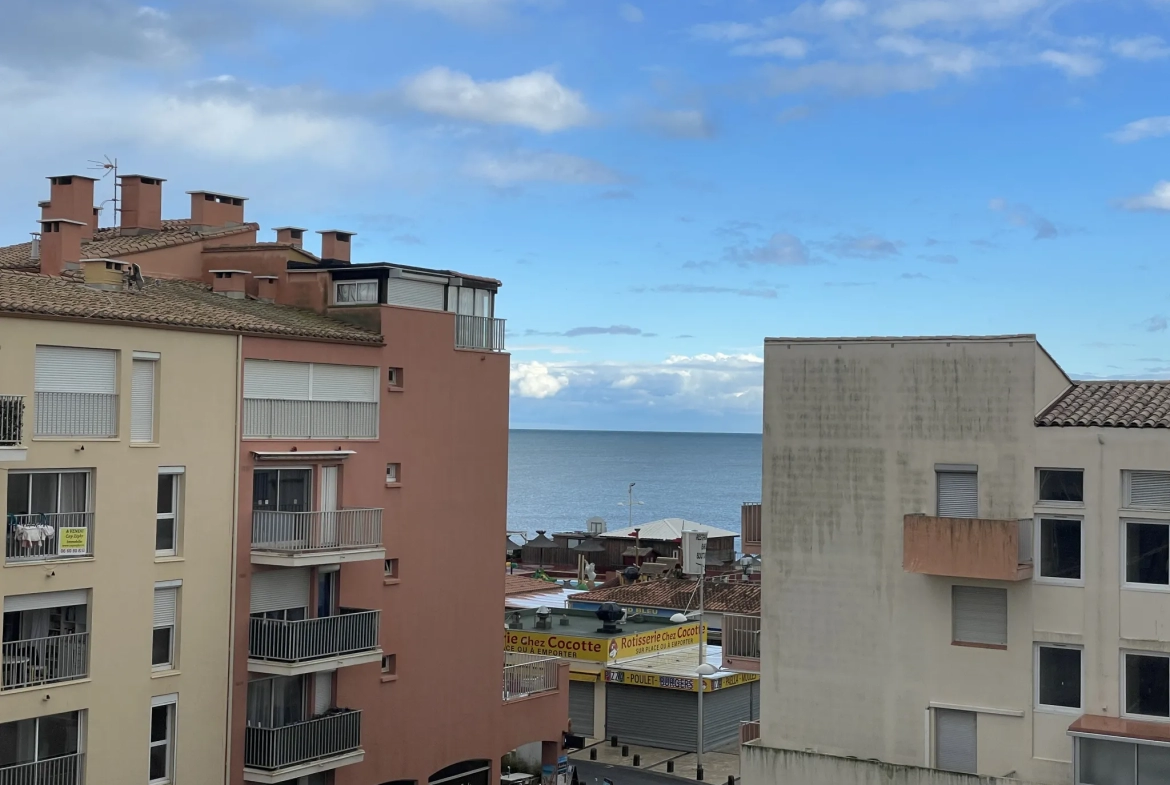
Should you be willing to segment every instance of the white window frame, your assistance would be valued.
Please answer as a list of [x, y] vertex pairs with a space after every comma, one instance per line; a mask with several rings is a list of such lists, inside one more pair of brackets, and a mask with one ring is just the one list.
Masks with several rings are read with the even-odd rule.
[[[1074, 715], [1079, 716], [1084, 713], [1085, 680], [1084, 651], [1083, 645], [1061, 644], [1046, 642], [1035, 642], [1034, 647], [1033, 669], [1034, 677], [1034, 686], [1033, 705], [1036, 712]], [[1040, 703], [1040, 650], [1043, 648], [1066, 649], [1080, 652], [1079, 665], [1079, 683], [1080, 705], [1075, 708]]]
[[387, 485], [394, 485], [401, 484], [401, 463], [397, 462], [390, 463], [387, 463], [386, 482]]
[[[333, 292], [333, 303], [336, 305], [354, 305], [379, 304], [378, 293], [378, 279], [357, 279], [355, 280], [338, 280], [334, 281]], [[372, 300], [356, 300], [344, 302], [340, 301], [338, 297], [338, 293], [342, 287], [351, 286], [358, 287], [363, 284], [371, 284], [374, 288], [374, 296]]]
[[164, 740], [157, 742], [151, 741], [148, 733], [148, 762], [149, 760], [149, 751], [159, 746], [167, 747], [166, 762], [166, 774], [161, 778], [149, 779], [149, 785], [168, 785], [174, 781], [177, 728], [177, 714], [178, 693], [154, 697], [151, 702], [151, 722], [153, 722], [153, 709], [166, 707], [167, 731]]
[[[1037, 506], [1048, 506], [1060, 508], [1085, 508], [1084, 495], [1084, 482], [1085, 472], [1084, 468], [1066, 467], [1042, 466], [1035, 469], [1035, 494]], [[1081, 472], [1082, 480], [1082, 501], [1077, 502], [1046, 500], [1040, 498], [1041, 484], [1041, 471]]]
[[1119, 653], [1119, 684], [1120, 688], [1119, 703], [1119, 715], [1124, 718], [1153, 722], [1170, 723], [1170, 717], [1138, 714], [1126, 711], [1127, 680], [1126, 657], [1132, 655], [1151, 657], [1170, 660], [1170, 653], [1155, 651], [1135, 649], [1121, 649]]
[[172, 625], [154, 626], [152, 621], [152, 644], [151, 648], [153, 654], [153, 631], [159, 629], [170, 629], [170, 636], [169, 657], [168, 662], [155, 664], [152, 660], [151, 670], [156, 673], [174, 671], [178, 666], [178, 632], [182, 586], [182, 580], [170, 580], [166, 581], [159, 581], [154, 584], [155, 593], [160, 589], [175, 589], [175, 618]]
[[[180, 533], [182, 520], [183, 487], [185, 480], [185, 467], [177, 466], [173, 467], [159, 467], [158, 474], [173, 476], [172, 487], [172, 513], [158, 513], [156, 504], [156, 546], [155, 553], [156, 557], [166, 557], [177, 556], [181, 549]], [[157, 527], [160, 520], [171, 520], [173, 548], [161, 550], [157, 548]]]
[[[1120, 519], [1120, 544], [1119, 551], [1120, 573], [1122, 588], [1128, 590], [1161, 593], [1170, 593], [1170, 584], [1151, 584], [1132, 582], [1128, 581], [1128, 525], [1132, 523], [1136, 524], [1170, 526], [1170, 520], [1162, 519], [1140, 518], [1129, 517]], [[1168, 564], [1168, 572], [1170, 572], [1170, 564]]]
[[[81, 469], [14, 469], [9, 471], [9, 480], [12, 475], [53, 474], [61, 475], [70, 474], [87, 474], [86, 489], [85, 510], [80, 512], [93, 513], [95, 471], [91, 468], [83, 468]], [[60, 508], [61, 494], [61, 486], [60, 479], [58, 479], [56, 506]], [[31, 485], [29, 491], [29, 498], [31, 506]]]
[[1144, 469], [1122, 469], [1120, 473], [1121, 485], [1120, 491], [1121, 497], [1121, 508], [1127, 510], [1151, 511], [1155, 513], [1170, 513], [1170, 506], [1164, 507], [1134, 506], [1131, 501], [1131, 486], [1132, 476], [1135, 472], [1159, 474], [1170, 474], [1168, 470]]
[[[1033, 528], [1033, 554], [1034, 572], [1033, 579], [1034, 583], [1052, 585], [1079, 587], [1085, 586], [1085, 524], [1083, 516], [1063, 514], [1054, 514], [1036, 513]], [[1081, 573], [1080, 578], [1075, 579], [1045, 576], [1042, 573], [1043, 560], [1041, 551], [1043, 520], [1053, 520], [1074, 521], [1080, 524], [1080, 565]]]

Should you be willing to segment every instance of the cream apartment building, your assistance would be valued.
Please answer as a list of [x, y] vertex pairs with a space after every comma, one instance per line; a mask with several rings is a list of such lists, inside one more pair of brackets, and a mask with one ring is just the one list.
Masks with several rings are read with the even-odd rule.
[[1170, 382], [1072, 382], [1031, 335], [968, 338], [769, 339], [766, 344], [762, 537], [763, 585], [760, 737], [741, 748], [744, 785], [974, 784], [977, 775], [1051, 785], [1153, 785], [1170, 779]]

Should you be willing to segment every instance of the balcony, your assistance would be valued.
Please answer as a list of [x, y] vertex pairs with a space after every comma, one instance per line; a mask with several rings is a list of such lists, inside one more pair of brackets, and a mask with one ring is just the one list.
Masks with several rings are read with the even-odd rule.
[[[276, 728], [246, 727], [244, 746], [244, 781], [260, 783], [279, 783], [361, 762], [364, 758], [364, 751], [361, 747], [361, 711], [339, 709], [317, 718]], [[1, 779], [0, 785], [7, 785]]]
[[740, 728], [740, 745], [746, 744], [752, 741], [757, 741], [760, 737], [760, 720], [752, 720], [750, 721], [741, 721]]
[[380, 611], [342, 608], [339, 615], [294, 621], [251, 617], [249, 632], [249, 671], [290, 676], [379, 661], [382, 653], [378, 643]]
[[24, 403], [23, 396], [7, 395], [0, 395], [0, 462], [21, 461], [25, 460], [27, 456], [27, 449], [23, 446]]
[[9, 515], [7, 519], [6, 536], [6, 561], [11, 562], [38, 561], [90, 557], [92, 553], [93, 512], [68, 512], [64, 513], [37, 513], [25, 515]]
[[558, 674], [559, 658], [506, 651], [503, 671], [502, 694], [504, 702], [515, 701], [545, 693], [554, 692], [558, 690]]
[[0, 785], [82, 785], [84, 781], [84, 753], [75, 753], [28, 763], [0, 767]]
[[329, 511], [288, 512], [261, 510], [253, 511], [251, 563], [278, 566], [313, 565], [383, 559], [385, 554], [382, 542], [382, 508], [366, 508]]
[[760, 637], [761, 625], [759, 616], [724, 614], [722, 624], [722, 667], [727, 670], [756, 673], [760, 673]]
[[117, 394], [61, 392], [35, 392], [35, 437], [113, 438], [117, 436], [118, 400]]
[[1032, 577], [1032, 520], [1001, 520], [970, 518], [946, 518], [912, 514], [904, 516], [904, 536], [903, 567], [905, 572], [949, 577], [1006, 581], [1022, 581]]
[[762, 541], [762, 504], [758, 502], [744, 502], [741, 508], [741, 541], [742, 549], [745, 554], [760, 554]]
[[291, 400], [258, 398], [245, 398], [243, 404], [243, 438], [259, 439], [373, 439], [378, 437], [378, 402], [372, 401]]
[[[47, 637], [3, 642], [0, 689], [11, 690], [83, 679], [88, 676], [88, 632]], [[0, 785], [6, 782], [0, 773]]]
[[505, 320], [481, 316], [456, 314], [456, 333], [455, 342], [456, 348], [498, 352], [503, 352], [505, 343]]

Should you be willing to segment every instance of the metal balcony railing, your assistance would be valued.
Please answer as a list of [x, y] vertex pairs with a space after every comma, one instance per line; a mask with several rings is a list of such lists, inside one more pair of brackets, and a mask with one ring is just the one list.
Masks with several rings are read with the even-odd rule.
[[741, 533], [742, 543], [746, 551], [749, 546], [754, 546], [757, 550], [761, 544], [762, 526], [762, 504], [758, 502], [744, 502], [741, 508]]
[[113, 394], [54, 392], [35, 392], [35, 435], [42, 437], [70, 437], [111, 438], [117, 436], [118, 396]]
[[740, 745], [745, 744], [751, 741], [760, 739], [760, 724], [759, 720], [752, 720], [750, 721], [741, 721], [740, 728]]
[[382, 508], [364, 508], [330, 511], [286, 512], [259, 510], [253, 511], [252, 534], [252, 550], [257, 551], [270, 551], [291, 553], [354, 549], [377, 547], [382, 546]]
[[39, 513], [24, 515], [8, 515], [6, 530], [6, 560], [11, 561], [32, 561], [36, 560], [78, 558], [93, 555], [92, 542], [94, 514], [90, 512], [70, 512], [66, 513]]
[[503, 701], [509, 701], [527, 697], [536, 694], [558, 690], [558, 658], [512, 652], [505, 652], [505, 664], [503, 668]]
[[722, 625], [722, 649], [724, 657], [733, 657], [758, 660], [760, 656], [760, 617], [734, 614], [724, 614]]
[[88, 632], [77, 633], [42, 638], [2, 642], [2, 657], [0, 689], [9, 690], [81, 679], [88, 676]]
[[505, 320], [481, 316], [456, 314], [456, 333], [455, 344], [457, 348], [476, 349], [490, 351], [503, 351], [505, 344]]
[[292, 664], [330, 657], [377, 650], [380, 611], [342, 608], [339, 615], [294, 621], [251, 617], [249, 633], [249, 657], [256, 660]]
[[0, 767], [0, 785], [84, 785], [84, 753], [72, 754], [29, 763]]
[[23, 396], [7, 395], [0, 395], [0, 446], [14, 446], [22, 443], [24, 406]]
[[244, 757], [246, 767], [271, 772], [360, 750], [360, 729], [361, 711], [340, 709], [317, 718], [276, 728], [246, 727]]
[[308, 439], [323, 438], [356, 439], [376, 438], [378, 434], [378, 402], [295, 400], [245, 398], [243, 409], [243, 437], [248, 438], [279, 439]]

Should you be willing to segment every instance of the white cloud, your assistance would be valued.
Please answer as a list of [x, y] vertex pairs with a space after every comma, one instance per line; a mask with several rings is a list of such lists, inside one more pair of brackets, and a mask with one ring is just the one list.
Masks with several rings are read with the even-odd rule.
[[822, 14], [830, 19], [839, 21], [864, 16], [868, 10], [866, 4], [859, 0], [825, 0], [820, 9]]
[[850, 63], [828, 60], [794, 68], [772, 68], [768, 74], [770, 86], [777, 93], [796, 93], [812, 90], [826, 90], [843, 95], [860, 96], [875, 96], [898, 92], [915, 92], [934, 88], [944, 75], [927, 64], [917, 62], [896, 64], [879, 62], [865, 63]]
[[765, 29], [754, 24], [734, 22], [715, 22], [693, 25], [690, 30], [693, 37], [705, 40], [732, 42], [759, 37], [766, 33]]
[[977, 23], [1001, 23], [1013, 21], [1046, 5], [1048, 0], [899, 0], [879, 16], [881, 22], [890, 28], [907, 29], [934, 24], [948, 26]]
[[1159, 116], [1140, 119], [1129, 123], [1119, 130], [1109, 134], [1109, 138], [1119, 143], [1131, 143], [1150, 138], [1155, 138], [1170, 135], [1170, 116]]
[[776, 233], [771, 236], [766, 244], [756, 247], [741, 248], [733, 247], [725, 250], [725, 259], [742, 264], [751, 263], [774, 265], [805, 265], [810, 263], [808, 249], [798, 237], [787, 233]]
[[597, 161], [568, 154], [548, 151], [518, 151], [507, 155], [481, 155], [473, 157], [464, 169], [467, 174], [502, 187], [528, 182], [550, 182], [588, 184], [609, 184], [623, 181], [621, 175]]
[[967, 75], [977, 67], [991, 64], [991, 59], [971, 47], [945, 41], [925, 41], [914, 36], [903, 34], [884, 35], [876, 41], [877, 47], [884, 51], [898, 54], [910, 58], [916, 58], [933, 72], [955, 75]]
[[649, 128], [665, 136], [673, 138], [704, 139], [712, 138], [717, 134], [717, 130], [713, 122], [700, 109], [678, 109], [647, 112], [643, 119], [644, 124]]
[[751, 42], [740, 44], [732, 48], [731, 53], [738, 56], [760, 56], [764, 57], [777, 56], [792, 59], [801, 59], [807, 54], [808, 48], [807, 44], [800, 39], [792, 37], [784, 37], [768, 40]]
[[492, 124], [517, 125], [548, 133], [583, 125], [590, 120], [590, 113], [580, 93], [561, 85], [553, 74], [545, 71], [538, 71], [498, 81], [476, 81], [466, 74], [437, 66], [406, 81], [401, 88], [407, 103], [421, 111], [457, 119]]
[[586, 353], [586, 350], [574, 347], [552, 344], [534, 344], [530, 345], [508, 346], [508, 351], [513, 353], [518, 352], [545, 352], [558, 355], [569, 354], [579, 354]]
[[550, 371], [550, 366], [539, 362], [530, 362], [526, 363], [513, 363], [510, 372], [510, 379], [513, 391], [521, 397], [542, 399], [554, 396], [569, 384], [568, 376], [555, 370]]
[[1170, 181], [1161, 181], [1154, 186], [1150, 193], [1132, 197], [1122, 200], [1121, 205], [1125, 209], [1133, 211], [1170, 211]]
[[632, 23], [641, 23], [644, 19], [644, 15], [641, 9], [629, 3], [623, 3], [619, 8], [619, 15], [626, 21]]
[[1039, 55], [1039, 60], [1062, 71], [1070, 78], [1087, 77], [1097, 74], [1103, 66], [1103, 61], [1092, 55], [1080, 52], [1064, 52], [1053, 50], [1046, 50]]
[[1116, 41], [1110, 46], [1113, 53], [1123, 58], [1147, 61], [1170, 57], [1170, 48], [1163, 39], [1157, 36], [1144, 36]]

